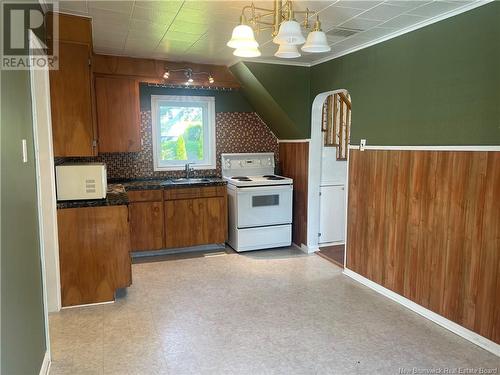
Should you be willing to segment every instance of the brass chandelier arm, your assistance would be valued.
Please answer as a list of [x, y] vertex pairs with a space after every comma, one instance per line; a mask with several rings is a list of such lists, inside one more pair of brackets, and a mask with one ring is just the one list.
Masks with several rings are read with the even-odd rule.
[[[270, 9], [258, 7], [251, 5], [243, 6], [240, 18], [242, 23], [248, 23], [254, 25], [266, 25], [273, 29], [276, 34], [280, 24], [285, 20], [292, 17], [295, 14], [305, 15], [305, 18], [302, 22], [303, 27], [310, 29], [309, 18], [312, 14], [317, 16], [318, 12], [309, 9], [297, 11], [293, 9], [292, 0], [286, 0], [284, 3], [280, 0], [275, 0], [275, 9]], [[261, 19], [267, 17], [273, 17], [273, 21], [265, 21]], [[255, 11], [262, 11], [266, 13], [255, 14]], [[248, 11], [250, 11], [251, 15], [247, 15]]]

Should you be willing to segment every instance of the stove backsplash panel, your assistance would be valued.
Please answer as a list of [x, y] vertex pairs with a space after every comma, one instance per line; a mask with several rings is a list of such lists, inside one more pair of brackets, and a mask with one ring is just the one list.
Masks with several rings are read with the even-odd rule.
[[[220, 153], [267, 152], [274, 152], [276, 165], [278, 165], [278, 143], [277, 139], [267, 126], [255, 112], [218, 112], [216, 116], [216, 146], [217, 168], [213, 170], [198, 170], [194, 171], [194, 176], [221, 176]], [[107, 166], [108, 179], [172, 178], [184, 177], [184, 171], [154, 172], [153, 167], [152, 130], [151, 110], [141, 112], [141, 135], [143, 143], [141, 152], [100, 154], [96, 157], [66, 158], [57, 157], [54, 161], [56, 165], [66, 162], [104, 162]]]

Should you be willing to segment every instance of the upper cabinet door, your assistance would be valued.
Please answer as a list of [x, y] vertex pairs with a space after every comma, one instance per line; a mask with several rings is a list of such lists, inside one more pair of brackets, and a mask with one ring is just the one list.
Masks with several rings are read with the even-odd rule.
[[92, 108], [92, 92], [90, 58], [90, 46], [86, 44], [59, 41], [59, 70], [50, 70], [51, 107], [54, 156], [92, 156], [96, 154], [94, 139], [94, 126]]
[[95, 81], [96, 102], [99, 140], [99, 152], [135, 152], [141, 150], [140, 120], [139, 117], [140, 108], [139, 99], [139, 86], [136, 80], [129, 78], [102, 76], [96, 76]]

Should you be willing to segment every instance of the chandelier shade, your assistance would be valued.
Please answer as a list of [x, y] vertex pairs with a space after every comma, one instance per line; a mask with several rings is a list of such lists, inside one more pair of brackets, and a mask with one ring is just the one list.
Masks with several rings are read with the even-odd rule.
[[247, 58], [253, 57], [257, 57], [261, 56], [261, 53], [257, 47], [249, 47], [245, 48], [237, 48], [233, 53], [233, 55], [240, 57], [249, 57]]
[[290, 21], [285, 21], [281, 23], [278, 34], [274, 37], [273, 42], [276, 44], [280, 44], [299, 45], [304, 43], [305, 39], [302, 33], [300, 24], [294, 20], [288, 20]]
[[233, 29], [231, 40], [227, 44], [228, 47], [237, 49], [244, 48], [257, 48], [259, 45], [255, 38], [253, 30], [249, 25], [240, 24]]
[[296, 45], [284, 44], [280, 44], [278, 50], [274, 55], [275, 56], [281, 58], [296, 58], [301, 56], [300, 52], [298, 50]]
[[319, 31], [311, 31], [308, 35], [306, 43], [301, 47], [302, 51], [307, 52], [314, 53], [328, 52], [332, 49], [328, 44], [326, 35], [323, 31], [317, 30]]

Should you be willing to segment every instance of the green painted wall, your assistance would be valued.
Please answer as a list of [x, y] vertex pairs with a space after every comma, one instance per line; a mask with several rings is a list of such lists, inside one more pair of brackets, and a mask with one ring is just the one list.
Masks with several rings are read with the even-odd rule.
[[320, 92], [343, 88], [349, 90], [353, 102], [351, 143], [357, 144], [361, 138], [366, 138], [368, 144], [377, 145], [500, 145], [500, 2], [494, 2], [374, 46], [316, 66], [311, 67], [311, 101]]
[[245, 62], [241, 62], [229, 68], [242, 84], [242, 92], [279, 139], [300, 139], [308, 136], [308, 124], [310, 124], [310, 108], [305, 104], [310, 102], [310, 75], [309, 68], [303, 67]]
[[146, 84], [140, 84], [140, 102], [141, 110], [151, 110], [151, 95], [168, 95], [191, 96], [211, 96], [215, 97], [215, 112], [253, 112], [255, 111], [251, 104], [248, 102], [239, 90], [230, 91], [187, 89], [169, 88], [150, 86]]
[[[2, 71], [0, 76], [1, 86], [1, 253], [1, 373], [7, 375], [19, 375], [38, 374], [46, 351], [43, 306], [40, 251], [38, 226], [36, 185], [29, 75], [28, 71]], [[21, 139], [27, 139], [29, 160], [25, 165], [21, 159]]]

